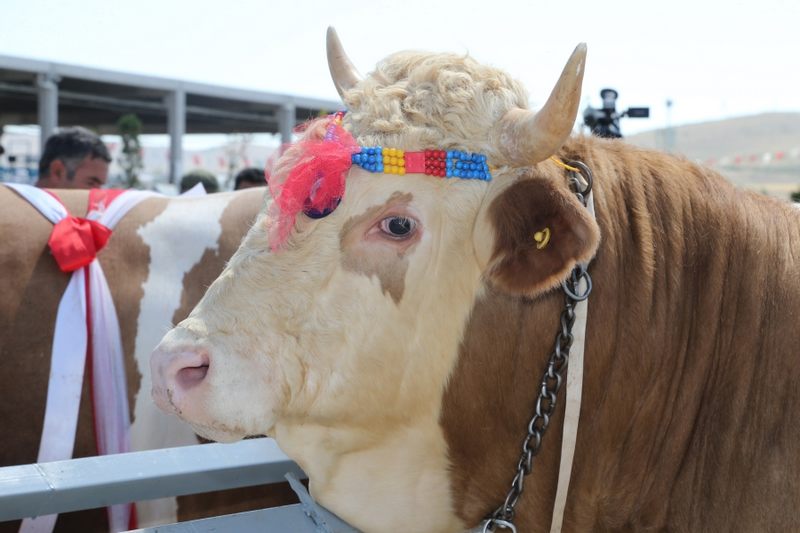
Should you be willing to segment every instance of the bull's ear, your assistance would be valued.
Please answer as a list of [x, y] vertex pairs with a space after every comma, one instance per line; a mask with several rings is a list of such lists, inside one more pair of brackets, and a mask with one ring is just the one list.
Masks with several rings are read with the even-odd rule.
[[600, 237], [599, 227], [593, 217], [569, 190], [567, 186], [542, 177], [534, 177], [519, 180], [507, 186], [497, 184], [499, 190], [490, 191], [476, 222], [474, 238], [476, 254], [485, 277], [502, 290], [514, 294], [534, 296], [560, 284], [578, 263], [588, 261], [596, 252]]

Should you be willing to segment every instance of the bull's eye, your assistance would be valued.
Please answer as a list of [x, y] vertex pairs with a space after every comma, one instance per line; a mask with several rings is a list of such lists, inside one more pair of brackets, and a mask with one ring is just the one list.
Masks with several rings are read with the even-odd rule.
[[394, 216], [383, 219], [380, 223], [380, 230], [389, 237], [395, 239], [404, 239], [410, 237], [416, 229], [417, 223], [414, 219], [401, 216]]

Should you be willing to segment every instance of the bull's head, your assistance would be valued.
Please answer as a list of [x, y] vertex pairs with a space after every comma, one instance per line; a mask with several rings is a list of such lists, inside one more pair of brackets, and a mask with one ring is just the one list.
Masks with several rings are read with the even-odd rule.
[[[529, 112], [525, 90], [506, 74], [462, 56], [401, 53], [386, 58], [370, 76], [362, 79], [347, 59], [333, 30], [328, 33], [328, 58], [334, 81], [348, 109], [343, 125], [361, 146], [384, 146], [410, 151], [441, 149], [485, 154], [492, 169], [492, 181], [433, 177], [419, 173], [383, 174], [353, 166], [346, 176], [346, 192], [337, 208], [323, 219], [297, 214], [286, 241], [275, 251], [276, 200], [270, 200], [233, 258], [189, 317], [168, 333], [153, 356], [154, 396], [159, 405], [191, 423], [197, 432], [213, 440], [229, 441], [256, 434], [270, 434], [309, 474], [312, 492], [323, 503], [364, 530], [452, 530], [464, 526], [450, 510], [447, 449], [439, 422], [442, 397], [455, 364], [471, 309], [487, 284], [514, 295], [535, 296], [558, 285], [576, 264], [593, 256], [599, 240], [598, 227], [569, 190], [563, 171], [548, 160], [570, 134], [578, 108], [586, 49], [582, 44], [574, 51], [543, 110]], [[284, 181], [303, 156], [301, 144], [285, 153], [271, 179], [276, 185]], [[303, 135], [306, 140], [324, 137], [330, 121], [312, 122]], [[533, 237], [546, 228], [550, 239], [545, 247]]]

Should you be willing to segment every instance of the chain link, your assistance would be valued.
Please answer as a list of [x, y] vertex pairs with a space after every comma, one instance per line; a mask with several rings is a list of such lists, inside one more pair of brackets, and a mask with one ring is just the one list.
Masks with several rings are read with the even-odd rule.
[[[541, 449], [542, 441], [556, 407], [558, 393], [564, 381], [563, 374], [569, 364], [569, 354], [573, 341], [572, 328], [576, 319], [575, 310], [576, 304], [587, 299], [592, 289], [591, 278], [584, 265], [577, 265], [566, 280], [561, 284], [565, 299], [564, 306], [560, 319], [560, 329], [556, 337], [553, 350], [549, 358], [546, 369], [539, 383], [539, 393], [535, 406], [534, 413], [527, 426], [527, 434], [522, 443], [522, 450], [511, 486], [503, 504], [494, 511], [482, 524], [484, 532], [493, 531], [497, 528], [517, 532], [513, 523], [515, 516], [515, 509], [524, 488], [525, 477], [531, 473], [533, 461]], [[593, 184], [593, 176], [590, 170], [583, 162], [569, 160], [568, 165], [578, 168], [580, 173], [570, 172], [569, 181], [577, 198], [585, 206]]]

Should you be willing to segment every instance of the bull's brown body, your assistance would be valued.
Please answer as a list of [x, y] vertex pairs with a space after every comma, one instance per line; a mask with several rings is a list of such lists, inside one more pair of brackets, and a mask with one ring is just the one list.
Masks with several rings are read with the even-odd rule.
[[[595, 173], [595, 206], [603, 241], [589, 269], [595, 284], [589, 303], [583, 400], [565, 524], [566, 531], [798, 531], [800, 512], [792, 502], [800, 501], [800, 430], [794, 422], [800, 415], [800, 350], [796, 334], [800, 319], [800, 213], [784, 202], [736, 189], [715, 172], [672, 156], [641, 150], [619, 141], [579, 139], [568, 142], [561, 156], [586, 162]], [[473, 310], [457, 366], [447, 390], [441, 422], [447, 436], [453, 462], [453, 492], [459, 495], [458, 510], [467, 523], [476, 523], [507, 491], [541, 375], [558, 325], [563, 298], [558, 291], [532, 301], [492, 290]], [[558, 412], [519, 505], [521, 531], [543, 531], [549, 527], [556, 485], [563, 407]], [[475, 402], [476, 390], [487, 390], [489, 385], [503, 394], [483, 394]]]

